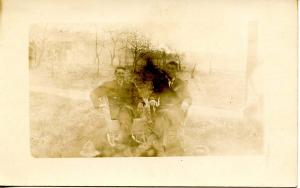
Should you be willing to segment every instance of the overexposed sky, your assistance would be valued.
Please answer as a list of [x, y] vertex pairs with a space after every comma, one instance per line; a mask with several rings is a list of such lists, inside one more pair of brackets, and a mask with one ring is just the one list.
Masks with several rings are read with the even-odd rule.
[[[285, 22], [284, 18], [286, 13], [276, 12], [279, 7], [293, 5], [284, 1], [276, 1], [275, 5], [271, 1], [251, 0], [253, 1], [215, 0], [210, 1], [202, 0], [187, 0], [177, 1], [165, 0], [161, 1], [157, 0], [149, 1], [143, 0], [139, 1], [135, 0], [113, 1], [104, 0], [100, 1], [93, 0], [87, 1], [75, 1], [65, 0], [63, 1], [31, 1], [21, 4], [17, 7], [15, 2], [14, 7], [9, 7], [9, 3], [4, 3], [4, 11], [10, 11], [14, 14], [16, 22], [33, 23], [47, 23], [51, 26], [94, 32], [96, 26], [98, 29], [107, 28], [136, 28], [152, 39], [154, 43], [160, 46], [167, 46], [177, 51], [195, 53], [192, 59], [204, 65], [211, 61], [214, 67], [221, 69], [236, 70], [244, 71], [245, 67], [247, 55], [248, 29], [248, 21], [256, 21], [258, 24], [258, 50], [264, 50], [264, 45], [269, 44], [262, 40], [268, 40], [268, 36], [274, 32], [280, 33], [280, 28], [270, 28], [274, 22], [270, 15], [275, 14], [282, 14], [282, 18], [281, 22]], [[53, 12], [51, 7], [55, 7], [56, 12]]]

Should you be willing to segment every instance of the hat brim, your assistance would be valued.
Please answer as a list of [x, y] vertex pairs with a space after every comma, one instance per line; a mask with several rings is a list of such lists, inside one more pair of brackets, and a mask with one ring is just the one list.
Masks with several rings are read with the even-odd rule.
[[94, 157], [100, 154], [100, 152], [95, 150], [96, 151], [91, 152], [87, 152], [83, 151], [80, 152], [80, 155], [84, 157]]

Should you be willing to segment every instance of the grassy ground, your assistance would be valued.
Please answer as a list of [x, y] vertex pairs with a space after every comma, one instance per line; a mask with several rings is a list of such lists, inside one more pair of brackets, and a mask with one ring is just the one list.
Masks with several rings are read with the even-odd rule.
[[[186, 155], [230, 155], [257, 154], [262, 151], [263, 141], [263, 126], [258, 122], [246, 120], [229, 114], [238, 114], [243, 109], [244, 103], [244, 79], [242, 76], [218, 73], [214, 73], [210, 75], [198, 73], [192, 80], [189, 73], [182, 75], [185, 80], [188, 80], [190, 92], [193, 99], [193, 107], [203, 107], [202, 112], [195, 110], [191, 112], [186, 124], [183, 135]], [[95, 144], [97, 149], [109, 153], [108, 147], [105, 136], [105, 126], [104, 119], [92, 109], [91, 103], [86, 100], [82, 100], [66, 97], [59, 96], [40, 91], [36, 92], [30, 91], [30, 116], [31, 150], [33, 156], [38, 157], [78, 157], [80, 151], [85, 143], [90, 140]], [[47, 73], [40, 70], [31, 70], [30, 75], [30, 86], [42, 86], [46, 88], [58, 88], [68, 91], [72, 90], [85, 91], [89, 91], [103, 81], [112, 79], [113, 75], [113, 67], [102, 67], [99, 77], [95, 72], [90, 75], [85, 74], [81, 76], [62, 73], [52, 77]], [[221, 109], [221, 111], [214, 111], [214, 109]], [[225, 112], [231, 112], [228, 114], [221, 114]]]
[[[90, 140], [95, 144], [97, 149], [102, 150], [108, 147], [105, 137], [105, 128], [104, 119], [92, 110], [91, 104], [87, 101], [72, 100], [68, 98], [60, 97], [41, 93], [31, 92], [30, 99], [30, 109], [31, 145], [32, 155], [36, 157], [78, 157], [80, 151], [85, 143]], [[193, 117], [189, 118], [184, 129], [184, 138], [186, 155], [225, 155], [248, 154], [256, 154], [262, 151], [262, 128], [260, 124], [245, 124], [241, 119], [221, 118], [204, 117]]]
[[39, 93], [35, 93], [31, 92], [30, 99], [30, 115], [31, 137], [31, 143], [32, 155], [36, 157], [73, 157], [78, 156], [83, 144], [89, 140], [91, 140], [96, 143], [102, 143], [104, 138], [102, 129], [104, 128], [103, 119], [97, 114], [91, 111], [91, 104], [85, 101], [76, 101], [61, 97]]

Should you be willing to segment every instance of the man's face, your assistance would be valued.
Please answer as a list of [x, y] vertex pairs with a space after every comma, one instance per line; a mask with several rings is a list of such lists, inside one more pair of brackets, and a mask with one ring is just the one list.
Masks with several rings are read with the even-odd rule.
[[166, 72], [167, 72], [169, 76], [174, 77], [176, 76], [177, 70], [177, 66], [172, 64], [167, 64], [166, 68]]
[[116, 79], [120, 81], [123, 80], [124, 80], [125, 74], [125, 70], [121, 69], [117, 69], [115, 73]]
[[148, 81], [152, 81], [154, 76], [153, 75], [152, 73], [148, 72], [146, 72], [145, 75], [145, 80]]

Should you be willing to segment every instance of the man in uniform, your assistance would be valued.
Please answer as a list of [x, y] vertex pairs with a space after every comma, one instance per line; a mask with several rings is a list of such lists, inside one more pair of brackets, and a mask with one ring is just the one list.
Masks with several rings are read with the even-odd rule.
[[158, 79], [158, 83], [153, 84], [156, 85], [155, 93], [157, 101], [153, 101], [153, 105], [157, 105], [159, 103], [156, 114], [154, 126], [154, 132], [157, 136], [160, 142], [164, 149], [165, 155], [183, 155], [182, 139], [180, 135], [184, 120], [185, 120], [188, 109], [192, 102], [192, 99], [187, 89], [187, 85], [184, 81], [177, 77], [178, 67], [178, 63], [173, 61], [167, 63], [165, 71], [166, 74], [165, 77]]
[[91, 100], [95, 109], [99, 108], [100, 103], [99, 98], [106, 96], [108, 99], [111, 120], [118, 120], [120, 125], [120, 129], [122, 137], [121, 142], [126, 145], [130, 142], [132, 132], [132, 127], [133, 119], [137, 113], [137, 109], [141, 108], [142, 106], [141, 100], [139, 96], [138, 91], [134, 83], [125, 80], [125, 67], [120, 66], [115, 69], [114, 75], [115, 73], [115, 79], [104, 83], [92, 91], [90, 95]]

